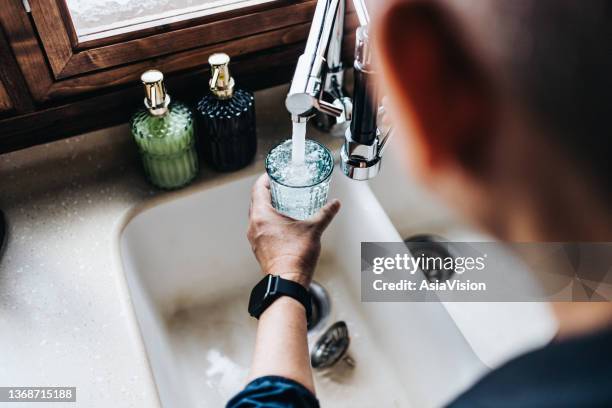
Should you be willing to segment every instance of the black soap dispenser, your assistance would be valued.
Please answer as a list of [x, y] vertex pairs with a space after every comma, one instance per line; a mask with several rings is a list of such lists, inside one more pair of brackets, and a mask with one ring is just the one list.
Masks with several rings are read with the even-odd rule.
[[230, 171], [239, 169], [249, 164], [254, 158], [257, 146], [255, 119], [255, 101], [252, 93], [235, 87], [235, 81], [230, 75], [228, 66], [230, 59], [226, 53], [217, 53], [210, 56], [208, 61], [211, 67], [212, 78], [209, 82], [210, 92], [199, 101], [196, 108], [197, 130], [199, 136], [201, 156], [204, 162], [217, 171]]

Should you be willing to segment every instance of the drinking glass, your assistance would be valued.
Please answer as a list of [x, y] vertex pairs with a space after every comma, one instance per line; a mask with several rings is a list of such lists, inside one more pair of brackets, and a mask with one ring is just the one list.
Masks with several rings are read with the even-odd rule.
[[306, 138], [304, 161], [301, 165], [292, 162], [292, 142], [290, 138], [274, 147], [267, 156], [265, 161], [266, 171], [270, 180], [271, 197], [273, 207], [282, 214], [298, 220], [304, 220], [311, 217], [327, 202], [330, 180], [334, 165], [334, 160], [330, 151], [324, 145]]

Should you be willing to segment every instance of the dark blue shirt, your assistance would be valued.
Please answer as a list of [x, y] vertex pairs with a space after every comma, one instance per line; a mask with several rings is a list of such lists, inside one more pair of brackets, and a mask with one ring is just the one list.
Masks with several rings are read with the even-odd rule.
[[[612, 328], [595, 334], [551, 344], [538, 350], [528, 353], [509, 362], [485, 376], [471, 388], [448, 405], [449, 408], [558, 408], [573, 407], [612, 408]], [[314, 395], [300, 384], [281, 377], [263, 377], [253, 381], [227, 404], [227, 408], [315, 408], [320, 406]]]
[[266, 376], [254, 380], [245, 387], [246, 388], [229, 401], [226, 408], [319, 408], [319, 404], [316, 398], [310, 391], [300, 384], [292, 380], [281, 377], [273, 376]]
[[450, 408], [470, 408], [493, 407], [497, 408], [514, 407], [534, 408], [595, 407], [612, 407], [612, 330], [608, 329], [592, 335], [559, 342], [521, 356], [488, 374], [451, 404]]

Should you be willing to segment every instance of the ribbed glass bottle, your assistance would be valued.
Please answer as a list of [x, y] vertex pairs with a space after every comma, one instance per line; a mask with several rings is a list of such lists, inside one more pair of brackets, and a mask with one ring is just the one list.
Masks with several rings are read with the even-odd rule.
[[207, 95], [201, 99], [197, 106], [197, 126], [200, 137], [202, 155], [203, 161], [218, 171], [230, 171], [239, 169], [249, 164], [255, 156], [257, 145], [255, 122], [255, 102], [253, 94], [243, 89], [235, 89], [230, 99], [220, 99], [212, 93]]
[[142, 109], [135, 113], [131, 121], [132, 132], [139, 148], [146, 175], [152, 184], [163, 189], [173, 189], [181, 187], [192, 181], [198, 173], [198, 161], [195, 142], [193, 115], [188, 106], [180, 102], [174, 101], [169, 104], [165, 113], [161, 115], [152, 115], [148, 109]]
[[230, 171], [239, 169], [250, 163], [254, 158], [257, 146], [255, 120], [255, 100], [253, 94], [245, 90], [236, 88], [234, 79], [231, 75], [229, 69], [230, 57], [224, 53], [211, 54], [208, 61], [210, 65], [212, 77], [209, 82], [209, 91], [198, 103], [196, 109], [197, 127], [203, 161], [218, 171]]

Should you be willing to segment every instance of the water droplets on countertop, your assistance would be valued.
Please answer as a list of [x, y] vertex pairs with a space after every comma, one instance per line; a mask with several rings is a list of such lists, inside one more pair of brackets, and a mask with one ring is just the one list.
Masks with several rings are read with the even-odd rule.
[[[130, 382], [128, 375], [147, 370], [147, 362], [139, 344], [137, 328], [124, 316], [131, 312], [129, 299], [118, 297], [118, 277], [112, 251], [116, 238], [115, 233], [124, 213], [135, 203], [150, 196], [150, 189], [141, 179], [127, 127], [120, 126], [115, 128], [7, 154], [0, 156], [0, 207], [5, 213], [8, 225], [8, 243], [0, 262], [0, 326], [3, 334], [0, 339], [0, 383], [30, 385], [53, 384], [77, 387], [80, 402], [88, 406], [132, 406], [133, 398], [127, 398], [124, 405], [114, 404], [116, 387]], [[150, 389], [150, 393], [139, 397], [139, 405], [156, 406], [157, 402], [152, 379], [142, 375], [139, 381], [131, 382], [134, 389]]]
[[[8, 241], [0, 262], [0, 383], [25, 385], [53, 384], [77, 387], [80, 404], [90, 407], [159, 407], [153, 380], [127, 290], [118, 252], [118, 237], [124, 219], [132, 208], [157, 196], [178, 197], [193, 190], [235, 179], [238, 175], [219, 175], [203, 166], [200, 176], [193, 185], [179, 192], [161, 193], [147, 184], [141, 171], [138, 154], [126, 124], [112, 128], [11, 153], [0, 155], [0, 205], [8, 220]], [[291, 123], [283, 105], [286, 86], [255, 93], [257, 98], [276, 101], [257, 105], [259, 143], [256, 162], [239, 174], [263, 172], [262, 159], [272, 146], [289, 137]], [[225, 365], [216, 365], [215, 375], [223, 375]], [[327, 137], [327, 145], [339, 144], [341, 140]], [[118, 402], [118, 391], [124, 396]]]

